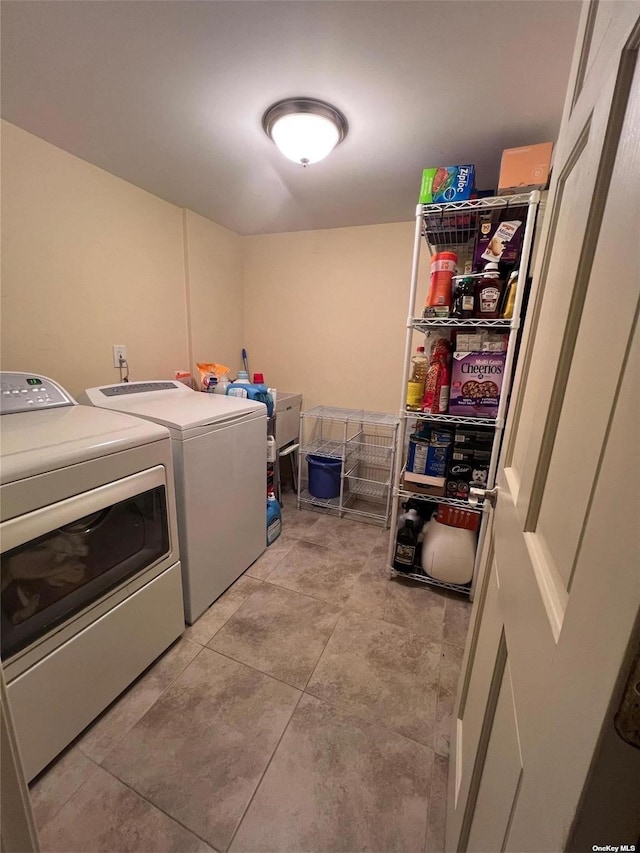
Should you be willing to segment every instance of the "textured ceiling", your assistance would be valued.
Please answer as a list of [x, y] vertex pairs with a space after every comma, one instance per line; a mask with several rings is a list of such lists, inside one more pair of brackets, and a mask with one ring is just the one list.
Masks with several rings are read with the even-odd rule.
[[[4, 0], [2, 7], [2, 115], [8, 121], [175, 204], [189, 208], [239, 233], [260, 233], [400, 221], [413, 218], [423, 166], [475, 163], [479, 188], [495, 187], [502, 148], [556, 139], [580, 8], [580, 2], [509, 0], [412, 1], [324, 0], [213, 0], [209, 2], [137, 0], [80, 0], [51, 2]], [[347, 139], [324, 161], [304, 169], [284, 159], [261, 129], [261, 117], [268, 105], [287, 96], [309, 96], [332, 102], [346, 114], [350, 129]]]

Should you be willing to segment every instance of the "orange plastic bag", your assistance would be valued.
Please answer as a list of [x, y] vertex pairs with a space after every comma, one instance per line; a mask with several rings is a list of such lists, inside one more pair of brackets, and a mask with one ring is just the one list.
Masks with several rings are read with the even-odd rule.
[[210, 374], [214, 374], [219, 381], [222, 377], [230, 372], [230, 368], [220, 364], [214, 363], [196, 363], [200, 373], [200, 390], [205, 391], [207, 390], [207, 384], [205, 381]]

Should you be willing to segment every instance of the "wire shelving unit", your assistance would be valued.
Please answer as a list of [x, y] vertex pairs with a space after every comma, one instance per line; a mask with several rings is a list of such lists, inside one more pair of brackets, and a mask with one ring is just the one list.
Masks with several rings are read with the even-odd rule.
[[[352, 516], [389, 527], [392, 501], [392, 484], [400, 417], [387, 413], [332, 407], [322, 405], [302, 412], [300, 416], [301, 447], [298, 459], [298, 481], [302, 484], [298, 494], [298, 508], [311, 508], [336, 513], [341, 517]], [[309, 491], [306, 460], [310, 454], [341, 462], [339, 495], [331, 498], [318, 498]]]
[[[391, 577], [404, 577], [430, 585], [460, 592], [472, 598], [484, 540], [492, 507], [489, 500], [480, 501], [476, 507], [464, 500], [428, 495], [410, 490], [402, 479], [407, 443], [407, 426], [422, 421], [459, 426], [476, 426], [493, 429], [493, 436], [486, 489], [490, 490], [494, 485], [515, 359], [517, 339], [521, 321], [522, 301], [529, 268], [537, 212], [540, 201], [540, 192], [440, 204], [417, 205], [413, 257], [408, 309], [397, 446], [392, 489], [393, 494], [388, 562]], [[508, 334], [508, 340], [499, 405], [495, 418], [424, 414], [406, 409], [406, 392], [415, 332], [424, 333], [437, 328], [501, 330]], [[508, 209], [509, 216], [525, 223], [522, 247], [518, 268], [519, 279], [512, 319], [469, 319], [418, 317], [416, 313], [420, 256], [422, 248], [426, 247], [431, 255], [444, 250], [457, 252], [459, 269], [473, 259], [477, 236], [483, 223], [494, 221], [495, 214]], [[472, 580], [467, 584], [451, 584], [426, 575], [417, 566], [412, 573], [397, 572], [393, 567], [397, 518], [400, 504], [411, 498], [470, 510], [480, 514], [478, 542]]]

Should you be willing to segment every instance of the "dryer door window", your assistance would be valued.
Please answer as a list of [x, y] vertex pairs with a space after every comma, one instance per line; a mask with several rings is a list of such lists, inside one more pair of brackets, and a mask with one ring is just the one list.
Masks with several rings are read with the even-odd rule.
[[[169, 552], [169, 534], [165, 485], [159, 486], [98, 508], [7, 551], [2, 554], [1, 593], [1, 625], [2, 659], [9, 657], [108, 592], [152, 565]], [[76, 505], [79, 509], [83, 502], [77, 501]]]

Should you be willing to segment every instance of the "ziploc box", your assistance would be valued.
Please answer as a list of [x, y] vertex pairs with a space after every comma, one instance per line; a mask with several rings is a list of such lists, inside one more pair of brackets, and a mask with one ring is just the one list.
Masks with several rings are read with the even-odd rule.
[[453, 355], [452, 364], [451, 387], [449, 410], [450, 415], [493, 418], [497, 416], [505, 365], [506, 353], [475, 352], [469, 353], [456, 351]]
[[458, 166], [442, 166], [423, 170], [422, 182], [419, 200], [419, 204], [425, 204], [445, 202], [456, 202], [470, 199], [474, 189], [475, 175], [475, 165], [460, 165]]

